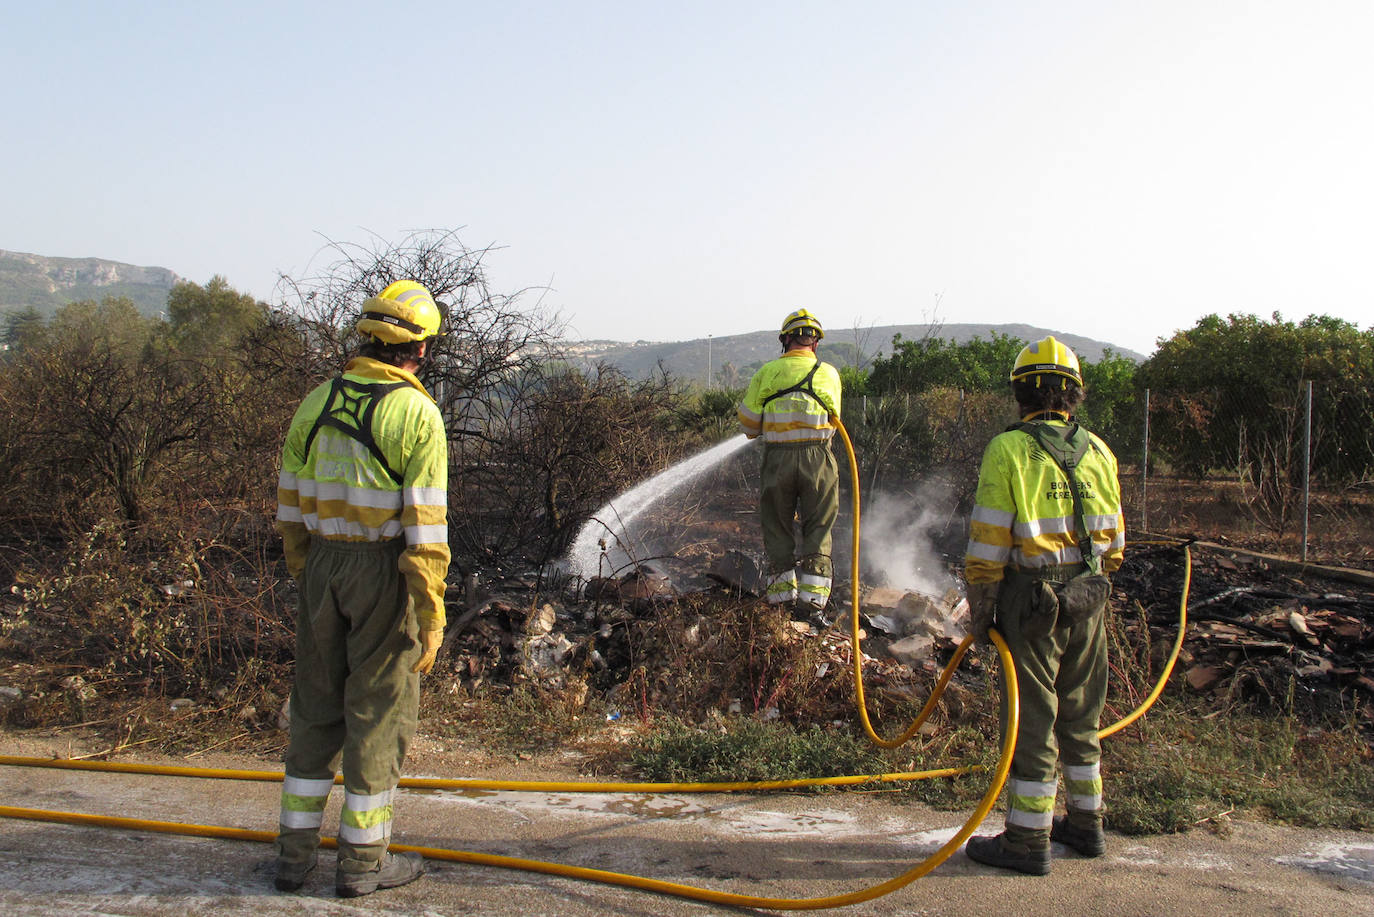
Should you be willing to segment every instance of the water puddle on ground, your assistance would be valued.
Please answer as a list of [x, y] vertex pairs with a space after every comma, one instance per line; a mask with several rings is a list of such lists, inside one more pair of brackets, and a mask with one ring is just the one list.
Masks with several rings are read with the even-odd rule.
[[847, 811], [827, 808], [803, 813], [757, 811], [720, 813], [719, 819], [729, 824], [731, 831], [768, 835], [774, 837], [823, 837], [832, 839], [869, 838], [877, 836], [915, 850], [932, 850], [941, 846], [958, 832], [960, 824], [934, 829], [926, 829], [899, 815], [877, 818], [870, 812], [863, 817]]
[[[406, 793], [422, 794], [430, 803], [441, 802], [467, 806], [488, 806], [528, 818], [551, 817], [561, 814], [596, 815], [622, 819], [682, 819], [717, 823], [727, 832], [778, 837], [861, 837], [873, 834], [872, 819], [863, 825], [856, 814], [831, 808], [794, 813], [774, 810], [758, 810], [745, 807], [742, 800], [716, 797], [709, 805], [689, 797], [669, 794], [555, 793], [517, 791], [503, 792], [461, 789], [405, 789]], [[921, 846], [943, 843], [957, 830], [957, 826], [934, 832], [910, 833], [914, 826], [898, 817], [885, 820], [882, 833]]]
[[729, 822], [733, 829], [741, 832], [781, 837], [850, 836], [871, 833], [871, 829], [861, 830], [856, 816], [850, 813], [833, 810], [823, 810], [800, 813], [752, 810], [747, 812], [733, 812], [723, 815], [723, 820]]
[[472, 799], [497, 796], [500, 791], [483, 789], [449, 788], [429, 788], [403, 787], [402, 791], [409, 794], [433, 797], [440, 796], [473, 798]]
[[493, 806], [507, 810], [514, 809], [526, 815], [540, 815], [572, 812], [586, 814], [603, 814], [641, 819], [699, 816], [710, 812], [709, 808], [684, 797], [659, 794], [548, 793], [519, 791], [502, 792], [461, 789], [407, 789], [406, 793], [421, 793], [430, 800]]
[[[445, 803], [456, 806], [482, 806], [525, 820], [570, 816], [601, 816], [619, 821], [683, 820], [722, 834], [765, 836], [775, 838], [813, 838], [852, 839], [879, 836], [915, 851], [931, 851], [945, 844], [963, 825], [956, 822], [937, 828], [919, 824], [896, 811], [890, 816], [863, 815], [837, 807], [811, 808], [796, 812], [755, 808], [761, 800], [726, 794], [695, 796], [653, 793], [585, 793], [481, 790], [456, 788], [430, 789], [405, 788], [404, 793], [422, 795], [428, 804]], [[1001, 821], [989, 828], [995, 834]]]
[[1301, 855], [1277, 857], [1276, 863], [1303, 868], [1322, 874], [1357, 880], [1374, 884], [1374, 846], [1355, 844], [1324, 844]]

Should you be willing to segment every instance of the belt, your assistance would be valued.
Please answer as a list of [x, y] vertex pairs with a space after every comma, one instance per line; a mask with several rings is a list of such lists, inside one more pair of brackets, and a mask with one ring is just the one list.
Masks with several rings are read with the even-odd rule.
[[1004, 576], [1015, 576], [1026, 580], [1047, 581], [1057, 583], [1063, 583], [1082, 573], [1087, 569], [1085, 563], [1079, 563], [1029, 568], [1009, 567], [1004, 571]]
[[810, 440], [770, 441], [765, 440], [763, 444], [766, 449], [792, 449], [810, 447], [830, 447], [832, 440], [828, 439]]

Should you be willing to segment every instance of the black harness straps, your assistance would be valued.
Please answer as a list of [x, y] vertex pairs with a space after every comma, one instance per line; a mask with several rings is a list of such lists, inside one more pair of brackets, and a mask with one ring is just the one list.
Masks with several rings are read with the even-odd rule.
[[396, 389], [407, 387], [410, 383], [403, 381], [388, 383], [357, 383], [340, 375], [334, 379], [324, 409], [309, 432], [304, 444], [303, 453], [308, 456], [312, 442], [323, 425], [339, 431], [366, 447], [399, 486], [404, 480], [403, 474], [393, 469], [378, 445], [372, 430], [372, 419], [378, 405], [385, 396]]
[[1066, 429], [1041, 421], [1014, 423], [1007, 431], [1020, 430], [1033, 438], [1067, 476], [1074, 512], [1081, 557], [1091, 573], [1100, 573], [1101, 555], [1095, 548], [1087, 522], [1075, 470], [1090, 447], [1096, 450], [1096, 445], [1086, 430], [1076, 423]]
[[769, 402], [781, 396], [795, 392], [801, 392], [807, 394], [823, 407], [826, 407], [814, 390], [812, 382], [815, 375], [821, 364], [818, 360], [805, 377], [794, 385], [790, 387], [771, 394], [762, 401], [760, 413], [764, 412]]

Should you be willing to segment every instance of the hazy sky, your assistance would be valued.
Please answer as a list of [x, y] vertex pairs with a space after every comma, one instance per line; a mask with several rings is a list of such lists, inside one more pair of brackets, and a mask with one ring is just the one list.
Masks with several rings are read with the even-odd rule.
[[455, 227], [468, 247], [501, 246], [486, 262], [495, 290], [548, 286], [543, 303], [563, 313], [572, 337], [671, 340], [772, 329], [790, 309], [808, 306], [832, 329], [906, 322], [1027, 322], [1144, 351], [1209, 312], [1328, 313], [1374, 326], [1374, 1], [1150, 0], [1143, 2], [585, 2], [75, 3], [52, 0], [6, 8], [0, 51], [5, 97], [0, 249], [164, 266], [200, 284], [218, 272], [238, 289], [269, 299], [279, 273], [301, 276], [325, 266], [324, 241], [400, 240], [408, 230]]

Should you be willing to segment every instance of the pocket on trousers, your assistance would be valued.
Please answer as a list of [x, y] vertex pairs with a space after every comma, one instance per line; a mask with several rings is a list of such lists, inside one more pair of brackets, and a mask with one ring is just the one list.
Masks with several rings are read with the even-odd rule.
[[1027, 639], [1040, 639], [1049, 635], [1055, 627], [1060, 613], [1059, 599], [1052, 585], [1042, 580], [1031, 580], [1029, 600], [1026, 604], [1021, 624], [1022, 635]]
[[1084, 573], [1072, 578], [1057, 589], [1059, 625], [1065, 627], [1072, 627], [1091, 619], [1104, 608], [1110, 595], [1111, 587], [1110, 581], [1105, 575]]

